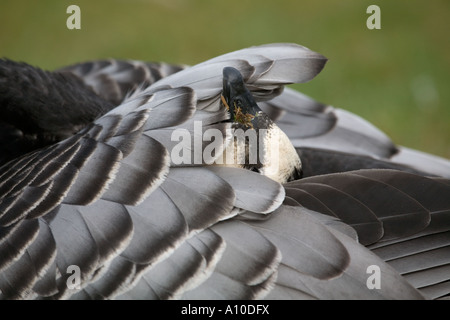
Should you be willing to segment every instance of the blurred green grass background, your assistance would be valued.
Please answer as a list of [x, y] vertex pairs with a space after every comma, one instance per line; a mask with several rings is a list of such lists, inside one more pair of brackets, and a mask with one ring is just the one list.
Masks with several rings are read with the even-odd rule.
[[[275, 42], [294, 42], [305, 46], [326, 56], [329, 60], [324, 70], [311, 82], [293, 87], [320, 101], [358, 114], [378, 127], [391, 137], [396, 143], [450, 158], [450, 93], [449, 86], [450, 64], [450, 0], [425, 1], [421, 0], [327, 0], [319, 1], [279, 0], [229, 0], [225, 1], [205, 0], [44, 0], [38, 1], [2, 0], [0, 4], [0, 56], [22, 61], [48, 69], [52, 69], [77, 62], [107, 57], [194, 64], [221, 54], [253, 45]], [[367, 6], [375, 4], [381, 8], [381, 30], [370, 30], [366, 28]], [[68, 30], [66, 26], [68, 15], [65, 8], [76, 3], [81, 9], [81, 30]]]

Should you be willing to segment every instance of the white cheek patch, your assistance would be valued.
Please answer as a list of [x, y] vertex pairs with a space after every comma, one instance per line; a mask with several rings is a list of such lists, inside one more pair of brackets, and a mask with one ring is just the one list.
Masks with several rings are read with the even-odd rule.
[[254, 165], [258, 167], [262, 165], [259, 169], [260, 173], [278, 182], [283, 183], [287, 182], [295, 168], [301, 170], [301, 161], [295, 149], [284, 132], [280, 130], [278, 126], [272, 124], [269, 129], [259, 129], [258, 134], [252, 129], [243, 130], [238, 128], [230, 134], [231, 138], [221, 156], [214, 161], [213, 165], [242, 168]]
[[286, 183], [295, 168], [300, 169], [301, 167], [301, 161], [295, 149], [289, 139], [284, 132], [280, 130], [278, 126], [273, 125], [265, 137], [263, 148], [264, 152], [263, 167], [261, 171], [262, 174], [272, 179], [281, 183]]

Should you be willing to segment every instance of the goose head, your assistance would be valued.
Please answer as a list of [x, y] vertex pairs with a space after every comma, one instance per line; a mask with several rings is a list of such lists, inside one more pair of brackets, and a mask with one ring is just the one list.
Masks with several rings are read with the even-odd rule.
[[286, 135], [272, 120], [268, 115], [263, 112], [257, 104], [253, 96], [245, 84], [242, 74], [236, 69], [232, 67], [225, 67], [223, 70], [223, 88], [221, 99], [223, 106], [227, 109], [230, 114], [230, 121], [232, 122], [233, 134], [231, 142], [224, 152], [224, 158], [227, 159], [226, 165], [244, 168], [260, 173], [278, 182], [283, 183], [290, 181], [299, 179], [301, 174], [301, 161], [294, 147]]

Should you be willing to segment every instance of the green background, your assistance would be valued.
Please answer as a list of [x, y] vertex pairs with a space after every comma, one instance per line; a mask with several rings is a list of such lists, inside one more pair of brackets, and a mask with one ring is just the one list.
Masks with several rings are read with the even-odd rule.
[[[23, 61], [49, 70], [77, 62], [108, 57], [191, 64], [231, 51], [254, 45], [275, 42], [294, 42], [305, 46], [326, 56], [329, 60], [324, 70], [310, 83], [293, 86], [318, 100], [353, 112], [367, 119], [386, 133], [397, 143], [450, 158], [450, 93], [449, 86], [450, 64], [450, 0], [387, 0], [383, 1], [369, 0], [285, 1], [247, 0], [112, 0], [80, 1], [72, 0], [46, 1], [0, 0], [0, 56]], [[66, 26], [68, 15], [65, 10], [71, 3], [81, 7], [81, 30], [68, 30]], [[376, 3], [381, 9], [381, 30], [370, 30], [366, 27], [367, 7]]]

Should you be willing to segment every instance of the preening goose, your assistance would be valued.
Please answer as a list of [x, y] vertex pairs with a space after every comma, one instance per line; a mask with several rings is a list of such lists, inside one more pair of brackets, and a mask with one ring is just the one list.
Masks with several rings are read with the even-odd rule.
[[[395, 145], [388, 137], [366, 121], [346, 111], [325, 105], [284, 86], [311, 80], [324, 66], [327, 60], [321, 55], [296, 44], [272, 44], [248, 48], [220, 56], [191, 67], [135, 61], [104, 60], [82, 63], [51, 72], [3, 59], [0, 63], [0, 298], [7, 299], [414, 299], [449, 297], [450, 289], [450, 161]], [[239, 141], [234, 135], [238, 128], [256, 133], [257, 149], [263, 150], [256, 162], [250, 164], [251, 139]], [[279, 158], [266, 159], [273, 141]], [[219, 161], [232, 149], [232, 162]], [[239, 154], [243, 155], [244, 163], [235, 162]]]

